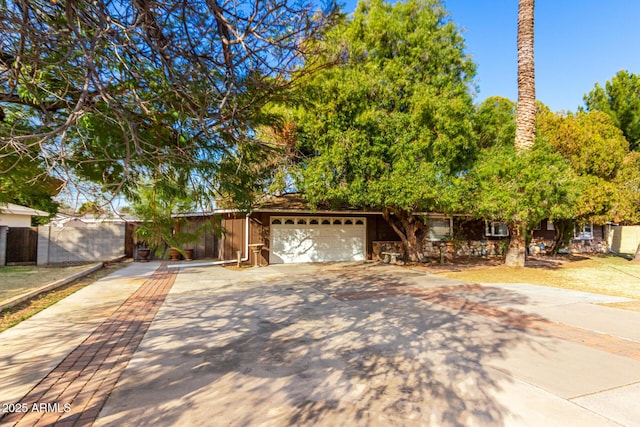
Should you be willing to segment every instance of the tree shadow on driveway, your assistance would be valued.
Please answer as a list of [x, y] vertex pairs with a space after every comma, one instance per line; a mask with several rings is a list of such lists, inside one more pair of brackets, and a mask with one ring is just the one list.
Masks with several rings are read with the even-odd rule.
[[[522, 322], [503, 322], [424, 297], [439, 294], [459, 300], [464, 293], [454, 286], [447, 290], [430, 282], [430, 276], [419, 273], [401, 273], [394, 269], [369, 267], [346, 270], [328, 268], [308, 273], [289, 273], [260, 280], [253, 276], [231, 280], [211, 270], [195, 269], [181, 272], [171, 292], [99, 417], [95, 425], [488, 425], [501, 425], [510, 412], [498, 398], [509, 376], [489, 367], [489, 361], [505, 357], [507, 350], [530, 340], [532, 335], [526, 316]], [[466, 292], [475, 292], [475, 299], [485, 299], [485, 304], [526, 304], [526, 298], [509, 290], [468, 288]]]

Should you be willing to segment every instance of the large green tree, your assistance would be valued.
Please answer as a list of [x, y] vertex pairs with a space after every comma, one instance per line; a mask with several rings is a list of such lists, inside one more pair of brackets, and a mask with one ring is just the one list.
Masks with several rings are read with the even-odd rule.
[[323, 13], [311, 1], [263, 0], [245, 3], [232, 0], [199, 0], [179, 2], [168, 0], [25, 1], [1, 0], [0, 8], [0, 121], [6, 124], [0, 135], [3, 151], [20, 157], [34, 152], [58, 177], [78, 182], [83, 179], [99, 183], [104, 191], [118, 192], [129, 187], [134, 191], [136, 182], [169, 168], [178, 169], [199, 178], [201, 184], [216, 196], [248, 193], [244, 185], [253, 171], [248, 158], [259, 158], [255, 128], [269, 119], [261, 109], [269, 100], [280, 99], [301, 73], [291, 74], [305, 64], [307, 73], [315, 69], [308, 59], [310, 41], [318, 35], [335, 11], [333, 2]]
[[35, 217], [31, 218], [36, 225], [48, 221], [50, 217], [58, 212], [59, 204], [55, 199], [62, 185], [61, 181], [49, 175], [44, 167], [37, 162], [28, 161], [27, 159], [13, 155], [4, 157], [0, 156], [0, 170], [4, 171], [0, 175], [0, 204], [13, 203], [30, 207], [50, 213], [49, 218]]
[[607, 81], [604, 87], [596, 83], [595, 88], [583, 97], [587, 111], [601, 111], [610, 116], [617, 127], [622, 130], [623, 134], [628, 139], [631, 150], [637, 150], [640, 146], [640, 76], [621, 69], [610, 81]]
[[576, 185], [580, 190], [580, 194], [576, 201], [554, 219], [556, 234], [556, 250], [563, 246], [573, 234], [574, 225], [587, 222], [602, 223], [621, 220], [629, 215], [628, 201], [629, 195], [619, 183], [619, 173], [626, 165], [625, 159], [629, 154], [629, 145], [622, 133], [615, 125], [610, 117], [599, 111], [562, 114], [553, 113], [544, 108], [538, 115], [537, 124], [539, 136], [547, 142], [560, 154], [564, 157], [578, 177]]
[[543, 219], [564, 218], [565, 212], [571, 212], [580, 192], [578, 177], [560, 153], [542, 139], [538, 139], [534, 145], [522, 153], [516, 153], [514, 145], [497, 145], [482, 150], [473, 166], [466, 175], [467, 193], [465, 199], [468, 211], [480, 218], [504, 222], [508, 224], [522, 224], [522, 235], [530, 230]]
[[[16, 153], [14, 148], [8, 145], [1, 145], [0, 150], [0, 203], [13, 203], [30, 207], [48, 212], [53, 216], [58, 210], [59, 204], [55, 199], [59, 192], [62, 185], [61, 180], [54, 178], [49, 172], [46, 162], [40, 158], [38, 150], [34, 149]], [[16, 121], [10, 116], [5, 116], [0, 124], [0, 136], [7, 133], [12, 126], [16, 126]], [[50, 218], [34, 217], [32, 222], [37, 223], [46, 222]]]
[[483, 149], [499, 146], [514, 146], [516, 123], [516, 103], [506, 98], [497, 96], [493, 96], [488, 98], [478, 106], [474, 119], [474, 129], [478, 138], [478, 148]]
[[299, 169], [298, 186], [313, 203], [325, 201], [382, 209], [384, 217], [399, 236], [409, 261], [423, 260], [422, 245], [430, 224], [425, 218], [415, 215], [419, 212], [454, 209], [457, 200], [454, 182], [468, 165], [475, 149], [472, 125], [473, 107], [469, 90], [476, 67], [464, 52], [464, 40], [438, 0], [411, 0], [390, 4], [380, 0], [360, 1], [351, 18], [327, 33], [322, 42], [326, 52], [325, 62], [331, 65], [308, 81], [302, 90], [307, 102], [298, 112], [296, 132], [299, 152], [307, 155]]

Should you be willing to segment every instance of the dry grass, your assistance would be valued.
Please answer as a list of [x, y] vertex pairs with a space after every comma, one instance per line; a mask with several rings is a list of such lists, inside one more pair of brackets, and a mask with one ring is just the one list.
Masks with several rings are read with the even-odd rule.
[[432, 269], [433, 272], [452, 278], [477, 283], [527, 283], [629, 298], [637, 300], [639, 302], [616, 304], [617, 307], [631, 309], [640, 311], [640, 264], [631, 262], [623, 258], [611, 256], [595, 256], [591, 257], [556, 258], [533, 260], [526, 267], [514, 269], [505, 267], [501, 265], [485, 266], [471, 265], [466, 268], [456, 267], [457, 271]]
[[84, 264], [80, 265], [63, 266], [49, 267], [23, 266], [9, 266], [0, 268], [0, 301], [8, 299], [53, 282], [70, 276], [87, 268], [91, 264]]
[[125, 266], [121, 263], [116, 263], [107, 266], [84, 277], [76, 280], [64, 286], [40, 295], [13, 307], [3, 310], [0, 314], [0, 332], [1, 332], [31, 317], [41, 311], [88, 285]]

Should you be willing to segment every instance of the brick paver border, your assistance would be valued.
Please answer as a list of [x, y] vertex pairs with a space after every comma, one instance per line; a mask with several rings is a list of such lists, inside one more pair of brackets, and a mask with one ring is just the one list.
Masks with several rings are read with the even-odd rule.
[[23, 426], [87, 426], [92, 425], [137, 348], [175, 281], [177, 270], [168, 268], [164, 262], [144, 284], [134, 293], [84, 341], [66, 357], [26, 395], [14, 407], [21, 411], [5, 414], [0, 420], [0, 425]]

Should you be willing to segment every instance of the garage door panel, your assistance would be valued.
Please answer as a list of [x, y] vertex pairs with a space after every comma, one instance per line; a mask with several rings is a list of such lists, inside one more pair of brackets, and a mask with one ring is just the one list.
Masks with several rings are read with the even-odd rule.
[[285, 263], [294, 262], [293, 259], [297, 257], [304, 259], [296, 262], [311, 262], [308, 255], [310, 251], [313, 251], [314, 242], [313, 233], [309, 233], [304, 230], [299, 230], [288, 228], [272, 228], [271, 250], [270, 263]]
[[[347, 218], [352, 222], [344, 225], [345, 218], [326, 218], [318, 219], [316, 224], [310, 224], [314, 218], [306, 218], [306, 224], [298, 224], [300, 218], [282, 217], [277, 224], [271, 223], [270, 263], [320, 262], [333, 261], [365, 260], [365, 233], [364, 218]], [[355, 225], [355, 220], [361, 220], [361, 224]]]

